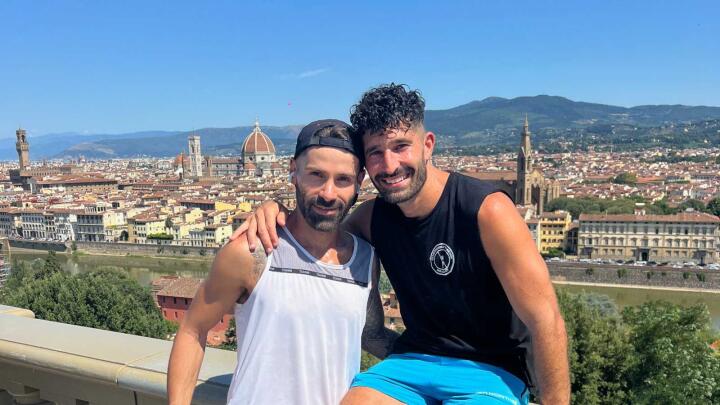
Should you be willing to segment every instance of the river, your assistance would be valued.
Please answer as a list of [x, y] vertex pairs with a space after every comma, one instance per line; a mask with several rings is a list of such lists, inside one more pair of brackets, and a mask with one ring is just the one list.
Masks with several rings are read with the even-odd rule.
[[[74, 274], [87, 271], [106, 268], [120, 269], [127, 272], [142, 285], [150, 285], [151, 281], [164, 275], [176, 275], [187, 277], [204, 278], [209, 270], [211, 263], [210, 259], [184, 259], [164, 258], [81, 255], [74, 257], [63, 255], [58, 255], [59, 259], [63, 264], [65, 270]], [[716, 293], [662, 290], [651, 290], [639, 288], [628, 288], [597, 286], [589, 286], [567, 285], [562, 284], [555, 287], [572, 292], [591, 292], [609, 296], [621, 309], [626, 306], [638, 305], [644, 302], [655, 300], [664, 300], [686, 306], [702, 302], [708, 306], [715, 329], [720, 330], [720, 294]], [[45, 257], [46, 253], [24, 252], [13, 252], [12, 257], [32, 265], [34, 260]]]

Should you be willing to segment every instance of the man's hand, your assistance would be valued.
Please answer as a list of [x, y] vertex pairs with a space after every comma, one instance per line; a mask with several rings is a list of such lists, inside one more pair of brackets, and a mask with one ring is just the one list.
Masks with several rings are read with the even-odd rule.
[[248, 248], [252, 253], [256, 250], [258, 237], [266, 253], [269, 254], [274, 248], [278, 246], [279, 240], [276, 229], [276, 225], [285, 226], [289, 212], [287, 208], [272, 200], [269, 200], [264, 202], [252, 212], [248, 218], [236, 230], [230, 237], [230, 242], [245, 234], [247, 235]]

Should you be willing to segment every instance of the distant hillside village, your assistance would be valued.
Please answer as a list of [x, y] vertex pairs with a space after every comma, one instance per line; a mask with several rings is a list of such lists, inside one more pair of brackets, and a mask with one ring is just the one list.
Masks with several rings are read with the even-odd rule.
[[[33, 241], [92, 242], [122, 244], [216, 248], [225, 243], [234, 229], [257, 204], [271, 197], [293, 208], [294, 191], [286, 176], [289, 156], [277, 156], [274, 144], [257, 123], [245, 139], [240, 156], [203, 156], [200, 135], [189, 135], [187, 148], [171, 159], [153, 158], [31, 163], [30, 147], [25, 130], [16, 130], [17, 164], [3, 163], [0, 181], [0, 236]], [[703, 208], [720, 195], [720, 149], [674, 151], [653, 148], [640, 152], [600, 152], [541, 154], [533, 150], [527, 116], [519, 138], [517, 152], [492, 156], [434, 156], [434, 163], [440, 168], [458, 171], [481, 180], [499, 183], [515, 201], [541, 252], [545, 254], [555, 252], [589, 258], [666, 262], [693, 262], [702, 264], [718, 262], [719, 218], [702, 209], [676, 211], [671, 215], [657, 215], [652, 205], [661, 203], [669, 207], [680, 207], [688, 201], [695, 201]], [[637, 199], [637, 205], [623, 212], [587, 212], [553, 211], [561, 200], [578, 200], [592, 198], [605, 201]], [[375, 190], [367, 178], [362, 186], [360, 201], [375, 197]], [[616, 181], [628, 173], [632, 181]]]

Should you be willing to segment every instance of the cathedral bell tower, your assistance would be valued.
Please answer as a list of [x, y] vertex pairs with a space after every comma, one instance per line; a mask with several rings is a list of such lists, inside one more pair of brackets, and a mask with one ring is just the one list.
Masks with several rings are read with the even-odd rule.
[[532, 150], [528, 120], [526, 115], [521, 138], [521, 143], [517, 160], [517, 180], [515, 202], [519, 205], [528, 205], [532, 204], [532, 200], [531, 183], [530, 178], [533, 170], [532, 165]]
[[17, 137], [16, 145], [16, 149], [18, 154], [20, 170], [25, 170], [29, 167], [30, 163], [29, 156], [29, 144], [26, 138], [26, 130], [19, 128], [16, 132], [16, 139]]

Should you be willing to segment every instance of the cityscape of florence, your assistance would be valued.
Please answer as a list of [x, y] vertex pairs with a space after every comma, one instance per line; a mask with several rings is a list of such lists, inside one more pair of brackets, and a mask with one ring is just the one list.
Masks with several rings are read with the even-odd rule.
[[[720, 404], [720, 125], [718, 28], [712, 17], [719, 9], [713, 2], [694, 1], [685, 6], [644, 2], [628, 5], [537, 4], [382, 4], [346, 5], [324, 4], [142, 4], [11, 3], [0, 5], [6, 24], [0, 31], [6, 62], [0, 68], [0, 327], [0, 404], [168, 404], [168, 364], [175, 337], [223, 247], [235, 242], [233, 234], [270, 200], [301, 213], [295, 176], [297, 139], [306, 124], [325, 117], [349, 121], [365, 91], [392, 83], [424, 97], [423, 128], [435, 142], [427, 164], [503, 190], [512, 201], [552, 283], [567, 333], [571, 404]], [[208, 331], [191, 403], [218, 404], [227, 402], [243, 332], [235, 320], [244, 303], [239, 298]], [[396, 294], [381, 257], [378, 283], [384, 328], [400, 335], [405, 331], [401, 293]], [[355, 207], [381, 196], [369, 168], [357, 188]], [[362, 372], [383, 360], [363, 350], [359, 360]], [[530, 403], [549, 403], [533, 390]], [[426, 32], [434, 23], [441, 38]], [[602, 25], [614, 17], [618, 27]]]

